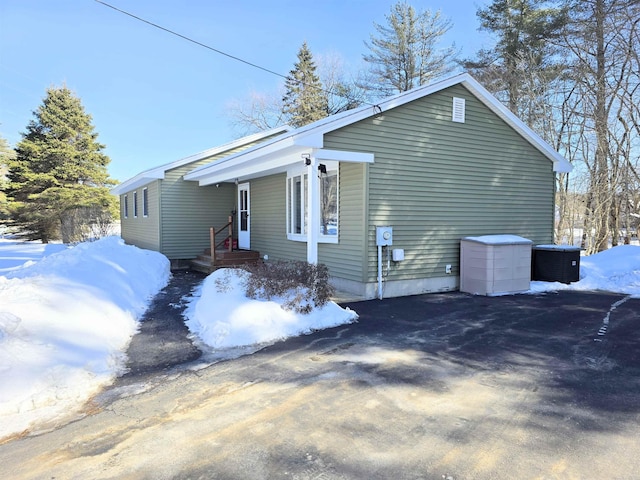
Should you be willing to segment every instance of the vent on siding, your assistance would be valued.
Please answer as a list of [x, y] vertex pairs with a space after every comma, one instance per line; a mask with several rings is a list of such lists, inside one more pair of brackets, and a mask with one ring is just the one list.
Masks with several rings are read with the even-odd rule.
[[465, 99], [463, 98], [453, 97], [452, 120], [454, 122], [465, 123]]

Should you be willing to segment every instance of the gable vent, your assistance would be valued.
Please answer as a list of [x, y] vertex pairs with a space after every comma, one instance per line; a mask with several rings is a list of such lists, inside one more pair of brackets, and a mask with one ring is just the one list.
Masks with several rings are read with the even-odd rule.
[[452, 120], [454, 122], [465, 123], [465, 99], [463, 98], [453, 97]]

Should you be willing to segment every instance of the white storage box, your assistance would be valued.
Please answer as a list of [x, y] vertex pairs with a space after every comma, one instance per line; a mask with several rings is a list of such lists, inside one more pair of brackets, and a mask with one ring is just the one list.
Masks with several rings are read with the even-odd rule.
[[532, 241], [515, 235], [490, 235], [475, 237], [466, 237], [461, 240], [460, 291], [480, 295], [496, 295], [526, 291], [530, 289]]

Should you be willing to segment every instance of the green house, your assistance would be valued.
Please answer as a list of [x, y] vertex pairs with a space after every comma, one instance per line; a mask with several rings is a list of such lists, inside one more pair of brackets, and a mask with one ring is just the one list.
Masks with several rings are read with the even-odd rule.
[[176, 264], [194, 257], [209, 245], [209, 227], [225, 224], [230, 211], [235, 213], [234, 235], [239, 249], [258, 251], [265, 260], [294, 259], [327, 264], [337, 288], [367, 298], [404, 295], [453, 290], [459, 286], [460, 242], [462, 237], [496, 234], [520, 235], [537, 243], [553, 243], [555, 172], [569, 171], [572, 166], [468, 74], [462, 74], [388, 98], [374, 106], [366, 106], [335, 115], [294, 130], [285, 128], [256, 135], [139, 175], [112, 190], [120, 196], [122, 210], [122, 237], [130, 243], [162, 252]]

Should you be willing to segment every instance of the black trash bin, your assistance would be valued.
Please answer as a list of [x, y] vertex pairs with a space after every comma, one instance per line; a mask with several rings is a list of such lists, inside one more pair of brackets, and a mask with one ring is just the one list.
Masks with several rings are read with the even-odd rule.
[[532, 280], [554, 282], [559, 282], [567, 284], [579, 281], [580, 259], [580, 247], [564, 245], [539, 245], [532, 248]]

